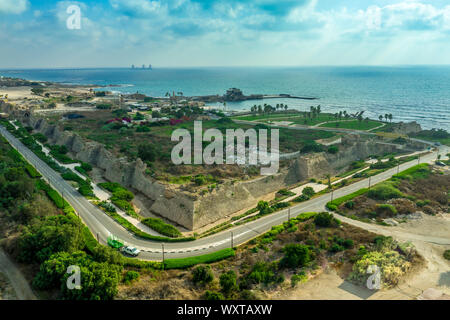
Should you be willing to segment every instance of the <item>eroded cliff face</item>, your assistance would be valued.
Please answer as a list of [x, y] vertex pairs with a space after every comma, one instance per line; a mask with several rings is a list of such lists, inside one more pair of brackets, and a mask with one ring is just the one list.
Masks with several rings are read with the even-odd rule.
[[71, 132], [61, 131], [56, 125], [50, 125], [43, 119], [37, 118], [30, 114], [24, 115], [24, 112], [16, 112], [15, 117], [22, 121], [25, 125], [33, 127], [35, 131], [39, 132], [47, 136], [51, 144], [65, 145], [75, 158], [88, 163], [102, 170], [104, 179], [113, 182], [117, 182], [144, 195], [151, 200], [149, 210], [165, 218], [190, 230], [194, 230], [207, 225], [243, 209], [255, 206], [259, 199], [268, 194], [290, 186], [299, 182], [306, 181], [313, 177], [322, 177], [328, 173], [333, 174], [344, 168], [351, 162], [359, 159], [363, 159], [370, 155], [393, 151], [393, 146], [381, 146], [370, 140], [364, 140], [355, 135], [343, 139], [340, 152], [336, 155], [325, 153], [320, 153], [303, 156], [289, 161], [289, 166], [276, 175], [264, 177], [252, 180], [235, 182], [228, 181], [218, 185], [213, 191], [204, 195], [198, 195], [179, 190], [174, 186], [164, 184], [145, 175], [146, 165], [139, 159], [134, 162], [129, 162], [125, 159], [118, 159], [100, 144], [95, 142], [85, 141], [77, 135]]

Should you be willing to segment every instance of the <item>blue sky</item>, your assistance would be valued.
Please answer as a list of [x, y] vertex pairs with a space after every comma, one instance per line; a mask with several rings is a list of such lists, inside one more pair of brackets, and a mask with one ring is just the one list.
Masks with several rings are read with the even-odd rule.
[[[93, 67], [116, 67], [151, 63], [155, 66], [290, 66], [337, 65], [400, 65], [423, 64], [450, 64], [450, 2], [446, 0], [261, 0], [250, 1], [230, 0], [142, 0], [57, 1], [42, 0], [0, 0], [0, 68]], [[79, 5], [82, 17], [80, 30], [67, 29], [66, 22], [69, 15], [66, 11], [70, 5]]]

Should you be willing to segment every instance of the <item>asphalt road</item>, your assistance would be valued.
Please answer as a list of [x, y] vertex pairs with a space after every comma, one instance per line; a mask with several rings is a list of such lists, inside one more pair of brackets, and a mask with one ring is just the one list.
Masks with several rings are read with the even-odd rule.
[[[135, 237], [102, 211], [82, 196], [56, 172], [40, 159], [4, 128], [0, 125], [0, 133], [43, 175], [44, 179], [52, 185], [72, 206], [94, 235], [101, 243], [106, 244], [108, 236], [112, 234], [125, 241], [126, 244], [134, 246], [143, 251], [138, 258], [145, 260], [162, 260], [162, 245], [164, 245], [165, 258], [180, 258], [200, 255], [239, 245], [269, 230], [273, 226], [278, 225], [287, 220], [290, 211], [290, 217], [294, 218], [301, 213], [323, 211], [326, 203], [333, 197], [335, 199], [356, 191], [364, 187], [368, 187], [369, 179], [362, 180], [331, 193], [318, 197], [285, 210], [280, 211], [240, 226], [203, 238], [190, 242], [164, 243], [145, 240]], [[370, 178], [371, 185], [375, 184], [388, 179], [398, 171], [397, 167]], [[420, 163], [436, 160], [436, 152], [420, 158]], [[406, 170], [419, 162], [415, 160], [401, 165], [399, 171]], [[354, 220], [348, 221], [353, 224]]]

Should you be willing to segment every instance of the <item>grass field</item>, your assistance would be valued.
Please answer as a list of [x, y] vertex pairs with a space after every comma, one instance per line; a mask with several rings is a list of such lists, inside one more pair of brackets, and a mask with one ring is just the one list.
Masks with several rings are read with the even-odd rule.
[[351, 129], [356, 130], [369, 130], [380, 126], [382, 123], [378, 121], [371, 120], [367, 121], [365, 120], [361, 121], [355, 120], [351, 120], [349, 121], [336, 121], [330, 122], [320, 125], [320, 127], [335, 128]]
[[256, 115], [237, 117], [233, 118], [236, 120], [255, 121], [267, 123], [270, 121], [288, 121], [292, 122], [296, 124], [307, 125], [316, 125], [323, 122], [336, 120], [335, 115], [324, 113], [320, 114], [316, 117], [312, 118], [307, 117], [307, 113], [303, 112], [295, 112], [297, 113], [285, 114], [280, 114]]

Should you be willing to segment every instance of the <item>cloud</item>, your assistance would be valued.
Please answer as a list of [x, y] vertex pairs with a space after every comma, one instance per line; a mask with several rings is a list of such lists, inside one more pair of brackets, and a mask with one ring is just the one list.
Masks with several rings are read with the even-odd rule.
[[143, 16], [154, 15], [160, 13], [165, 6], [160, 1], [146, 0], [110, 0], [110, 4], [114, 9], [123, 13], [124, 14], [132, 16]]
[[367, 23], [366, 25], [369, 30], [382, 30], [391, 32], [398, 31], [411, 31], [442, 30], [450, 27], [450, 6], [446, 6], [441, 9], [437, 8], [430, 4], [425, 4], [420, 2], [410, 1], [406, 1], [380, 7], [376, 6], [370, 6], [367, 10], [361, 12], [362, 17], [367, 19]]
[[0, 13], [15, 14], [20, 14], [27, 10], [29, 4], [28, 0], [0, 0]]

